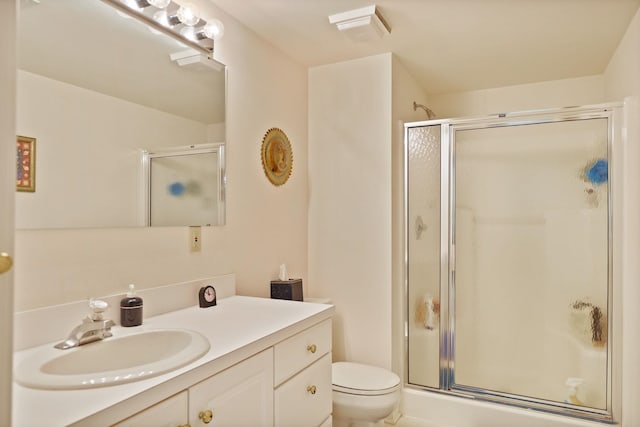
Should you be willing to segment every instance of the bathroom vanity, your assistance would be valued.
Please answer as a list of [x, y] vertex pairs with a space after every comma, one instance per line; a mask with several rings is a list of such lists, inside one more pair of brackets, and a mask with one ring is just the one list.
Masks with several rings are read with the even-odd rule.
[[[141, 326], [134, 328], [113, 327], [113, 336], [138, 333], [157, 329], [184, 329], [198, 332], [210, 341], [210, 349], [204, 356], [187, 365], [170, 372], [143, 380], [108, 386], [65, 390], [43, 390], [14, 385], [13, 425], [17, 427], [30, 426], [141, 426], [204, 426], [208, 424], [230, 426], [331, 426], [331, 317], [335, 308], [330, 305], [258, 298], [232, 295], [219, 301], [217, 306], [204, 309], [196, 305], [147, 318]], [[16, 365], [34, 350], [26, 349], [15, 353]]]

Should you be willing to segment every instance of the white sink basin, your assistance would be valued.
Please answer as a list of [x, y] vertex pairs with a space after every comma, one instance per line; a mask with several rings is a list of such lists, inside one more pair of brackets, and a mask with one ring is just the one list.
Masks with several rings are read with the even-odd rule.
[[209, 349], [210, 345], [207, 339], [197, 332], [186, 330], [159, 329], [145, 331], [120, 337], [113, 337], [67, 350], [55, 349], [52, 345], [40, 348], [27, 356], [17, 364], [14, 374], [15, 381], [24, 386], [41, 389], [79, 389], [101, 387], [146, 379], [180, 368], [203, 356]]

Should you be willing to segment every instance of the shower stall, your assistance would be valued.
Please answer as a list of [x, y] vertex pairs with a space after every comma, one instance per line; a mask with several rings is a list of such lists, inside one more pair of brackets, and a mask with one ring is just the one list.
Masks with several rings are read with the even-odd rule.
[[435, 120], [405, 124], [405, 211], [406, 383], [409, 388], [613, 423], [619, 415], [619, 375], [615, 361], [620, 352], [615, 313], [618, 277], [613, 218], [619, 190], [615, 182], [619, 153], [622, 104], [602, 105], [502, 114], [478, 118]]

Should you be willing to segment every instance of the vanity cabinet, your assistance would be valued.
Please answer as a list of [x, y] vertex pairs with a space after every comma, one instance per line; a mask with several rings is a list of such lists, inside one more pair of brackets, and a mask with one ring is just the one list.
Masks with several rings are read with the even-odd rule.
[[214, 426], [245, 427], [273, 427], [273, 349], [268, 349], [194, 385], [188, 389], [140, 412], [124, 421], [117, 423], [112, 427], [192, 427], [209, 425]]
[[[204, 309], [183, 299], [183, 295], [194, 295], [209, 279], [160, 288], [145, 296], [145, 300], [165, 304], [175, 301], [160, 314], [148, 317], [139, 331], [145, 333], [153, 330], [180, 329], [200, 333], [210, 344], [210, 350], [188, 365], [163, 374], [107, 387], [94, 387], [64, 390], [36, 389], [13, 383], [12, 425], [23, 427], [42, 427], [42, 413], [47, 414], [47, 425], [78, 427], [112, 426], [119, 427], [208, 427], [212, 426], [289, 427], [331, 427], [332, 398], [331, 381], [331, 318], [335, 309], [330, 305], [233, 295], [232, 283], [221, 277], [222, 285], [217, 285], [218, 296], [228, 295], [219, 299], [216, 308]], [[85, 309], [85, 301], [70, 305], [57, 306], [18, 315], [18, 336], [25, 336], [34, 329], [30, 326], [53, 320], [79, 318], [78, 312]], [[23, 344], [13, 357], [16, 364], [58, 339], [53, 333], [63, 327], [61, 322], [39, 337], [32, 347]], [[137, 335], [135, 328], [115, 328], [116, 335]]]
[[331, 320], [327, 319], [280, 342], [212, 376], [194, 384], [188, 388], [112, 426], [115, 427], [202, 427], [209, 426], [242, 427], [330, 427], [332, 407], [331, 366]]

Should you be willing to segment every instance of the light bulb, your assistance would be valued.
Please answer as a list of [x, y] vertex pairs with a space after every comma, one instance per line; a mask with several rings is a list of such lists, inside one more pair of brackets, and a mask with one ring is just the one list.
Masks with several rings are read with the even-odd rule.
[[142, 12], [142, 8], [139, 7], [138, 4], [135, 0], [122, 0], [122, 3], [129, 8], [134, 10], [138, 12]]
[[170, 27], [171, 25], [170, 24], [168, 15], [166, 10], [162, 10], [154, 13], [153, 18], [153, 19], [161, 25], [166, 27]]
[[153, 6], [160, 9], [164, 9], [170, 4], [171, 0], [147, 0], [148, 3]]
[[224, 26], [222, 22], [216, 19], [212, 19], [207, 21], [207, 23], [203, 29], [204, 34], [209, 38], [215, 40], [221, 39], [224, 34]]
[[193, 4], [187, 3], [179, 8], [177, 12], [177, 16], [180, 21], [185, 25], [189, 26], [193, 26], [197, 24], [200, 19], [197, 15], [197, 10]]
[[186, 38], [192, 41], [196, 42], [197, 38], [195, 30], [193, 27], [189, 27], [185, 26], [180, 30], [180, 34]]

